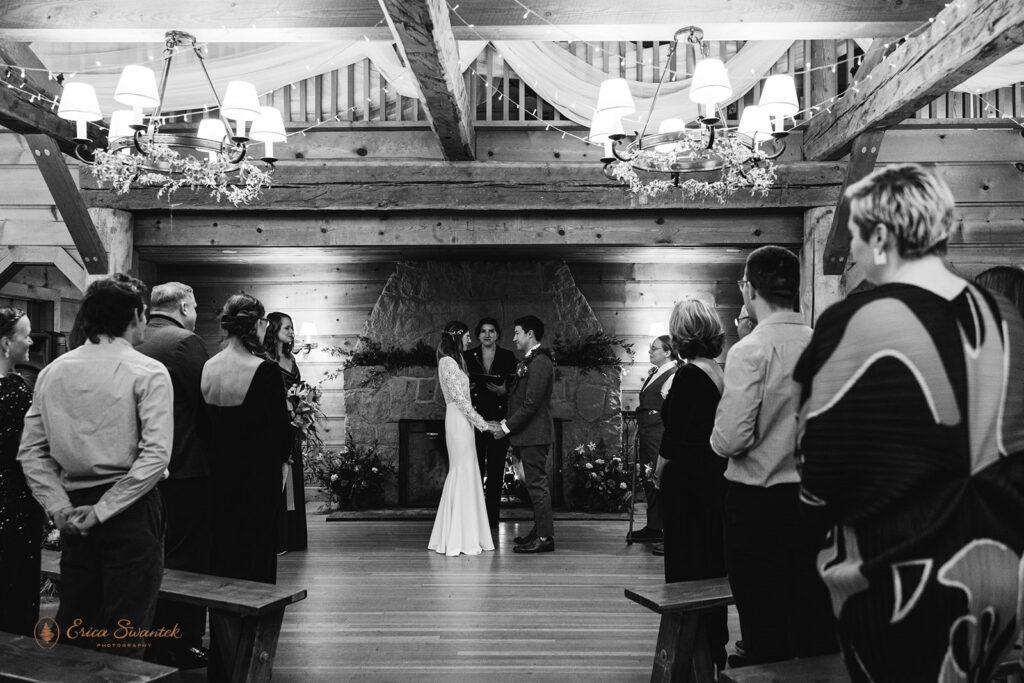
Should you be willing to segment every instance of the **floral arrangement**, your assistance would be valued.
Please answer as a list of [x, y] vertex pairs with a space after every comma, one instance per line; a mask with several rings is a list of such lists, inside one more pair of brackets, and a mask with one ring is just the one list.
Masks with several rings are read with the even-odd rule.
[[606, 453], [604, 448], [591, 442], [577, 446], [574, 450], [573, 465], [575, 473], [575, 483], [573, 495], [574, 506], [594, 511], [618, 511], [627, 510], [633, 501], [629, 481], [629, 472], [625, 465], [621, 452]]
[[330, 355], [346, 357], [340, 369], [327, 375], [325, 379], [334, 379], [345, 369], [356, 367], [368, 367], [381, 366], [382, 368], [367, 374], [360, 383], [358, 387], [379, 386], [387, 376], [394, 375], [402, 368], [418, 366], [434, 367], [437, 365], [436, 350], [419, 339], [410, 350], [392, 345], [385, 350], [379, 342], [361, 336], [355, 350], [350, 350], [340, 347], [329, 347], [325, 349]]
[[360, 447], [355, 443], [351, 433], [347, 433], [345, 445], [340, 451], [332, 451], [321, 447], [306, 457], [305, 464], [308, 479], [319, 485], [324, 493], [329, 494], [331, 506], [349, 510], [381, 505], [383, 501], [384, 484], [388, 477], [395, 474], [395, 467], [381, 458], [376, 441], [367, 447]]
[[[776, 181], [776, 166], [763, 152], [752, 150], [741, 142], [732, 137], [724, 138], [720, 137], [715, 140], [712, 150], [707, 149], [701, 141], [685, 139], [675, 144], [682, 146], [681, 152], [696, 160], [722, 160], [724, 164], [719, 179], [715, 181], [688, 179], [679, 183], [677, 179], [642, 180], [631, 162], [614, 161], [608, 167], [606, 173], [627, 187], [632, 194], [643, 199], [654, 197], [677, 188], [684, 197], [690, 199], [714, 199], [721, 203], [740, 189], [749, 189], [751, 195], [758, 194], [765, 196]], [[639, 151], [634, 162], [640, 161], [644, 167], [656, 169], [664, 173], [672, 173], [671, 164], [678, 159], [679, 152], [661, 152], [656, 149]]]
[[605, 371], [608, 366], [621, 368], [624, 364], [615, 351], [615, 346], [623, 349], [629, 357], [631, 364], [635, 359], [634, 345], [623, 338], [607, 334], [602, 331], [585, 336], [574, 342], [567, 342], [559, 336], [555, 339], [553, 345], [554, 356], [558, 364], [564, 366], [575, 366], [580, 368], [583, 373], [593, 370]]
[[[127, 154], [98, 150], [94, 154], [95, 162], [91, 167], [91, 172], [102, 183], [110, 183], [112, 191], [118, 194], [127, 194], [133, 183], [145, 187], [159, 187], [158, 197], [167, 196], [169, 201], [172, 194], [184, 186], [194, 190], [201, 188], [210, 190], [210, 196], [219, 201], [225, 199], [235, 206], [248, 203], [259, 198], [264, 188], [270, 188], [272, 170], [264, 170], [244, 159], [238, 166], [238, 172], [242, 185], [229, 184], [229, 176], [234, 167], [224, 154], [218, 154], [214, 163], [188, 156], [183, 156], [165, 144], [149, 144], [146, 148], [149, 156]], [[167, 172], [155, 172], [145, 166], [157, 162], [167, 167]]]
[[300, 381], [289, 388], [286, 394], [291, 414], [291, 425], [296, 428], [302, 444], [305, 449], [316, 449], [323, 445], [318, 432], [318, 425], [326, 417], [320, 405], [322, 392], [319, 386], [312, 385], [304, 381]]

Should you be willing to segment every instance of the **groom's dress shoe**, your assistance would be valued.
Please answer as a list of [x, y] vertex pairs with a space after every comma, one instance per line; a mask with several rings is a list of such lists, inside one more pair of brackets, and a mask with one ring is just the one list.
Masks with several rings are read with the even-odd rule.
[[529, 543], [517, 546], [512, 550], [517, 553], [535, 553], [554, 552], [555, 548], [553, 538], [544, 539], [536, 538]]
[[525, 536], [518, 536], [514, 538], [514, 543], [518, 545], [525, 545], [530, 543], [536, 540], [537, 536], [536, 529], [532, 529], [530, 533]]

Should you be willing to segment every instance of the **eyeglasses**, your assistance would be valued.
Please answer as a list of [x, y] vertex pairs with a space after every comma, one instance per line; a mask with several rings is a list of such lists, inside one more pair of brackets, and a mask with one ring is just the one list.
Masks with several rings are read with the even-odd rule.
[[656, 351], [668, 352], [662, 347], [658, 346], [653, 346], [649, 347], [649, 353], [653, 353]]
[[746, 321], [751, 320], [750, 316], [741, 316], [739, 317], [734, 319], [734, 325], [738, 328], [743, 321]]
[[737, 286], [741, 288], [744, 286], [742, 285], [749, 283], [749, 280], [745, 279], [740, 279], [736, 281]]
[[270, 320], [266, 317], [261, 317], [257, 319], [259, 320], [258, 321], [265, 324], [269, 324]]

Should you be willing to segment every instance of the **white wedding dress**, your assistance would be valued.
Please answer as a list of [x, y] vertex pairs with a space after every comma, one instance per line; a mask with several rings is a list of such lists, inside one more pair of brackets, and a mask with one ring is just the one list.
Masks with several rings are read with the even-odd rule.
[[488, 423], [473, 409], [470, 399], [469, 379], [453, 358], [445, 356], [439, 360], [439, 380], [446, 404], [445, 434], [449, 463], [449, 468], [430, 539], [428, 549], [449, 556], [480, 554], [484, 550], [494, 550], [484, 499], [473, 428], [484, 431]]

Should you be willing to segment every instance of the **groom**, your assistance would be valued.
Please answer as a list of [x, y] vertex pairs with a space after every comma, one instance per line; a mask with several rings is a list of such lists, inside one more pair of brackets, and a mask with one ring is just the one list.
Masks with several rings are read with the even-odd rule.
[[554, 552], [552, 509], [547, 470], [547, 455], [553, 439], [553, 424], [549, 405], [554, 383], [554, 366], [549, 349], [542, 348], [540, 343], [544, 333], [544, 325], [537, 317], [528, 315], [514, 321], [514, 342], [517, 349], [526, 354], [516, 369], [516, 382], [509, 397], [508, 417], [491, 430], [496, 439], [508, 434], [515, 455], [521, 459], [525, 473], [526, 485], [534, 513], [534, 529], [525, 537], [517, 537], [514, 552], [521, 553]]

